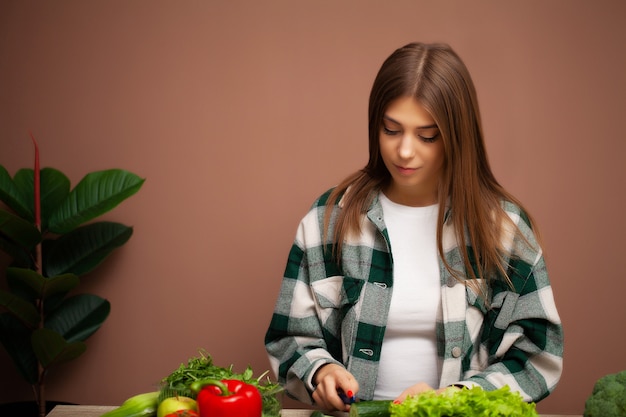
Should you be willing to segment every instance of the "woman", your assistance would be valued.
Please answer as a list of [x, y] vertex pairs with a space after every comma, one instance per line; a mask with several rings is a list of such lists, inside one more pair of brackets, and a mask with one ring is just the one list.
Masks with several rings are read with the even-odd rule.
[[489, 391], [507, 385], [529, 401], [538, 401], [554, 390], [562, 371], [562, 329], [533, 222], [520, 202], [500, 186], [492, 174], [487, 158], [475, 90], [466, 66], [448, 45], [412, 43], [395, 51], [383, 64], [373, 84], [369, 104], [369, 160], [366, 166], [320, 197], [301, 222], [289, 258], [276, 307], [265, 341], [274, 371], [290, 396], [325, 409], [349, 410], [342, 393], [362, 400], [391, 399], [398, 401], [425, 390], [478, 386]]

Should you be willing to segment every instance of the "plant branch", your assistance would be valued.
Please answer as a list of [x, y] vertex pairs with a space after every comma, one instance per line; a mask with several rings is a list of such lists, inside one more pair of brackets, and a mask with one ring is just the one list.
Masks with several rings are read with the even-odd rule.
[[[41, 232], [41, 194], [40, 190], [41, 178], [40, 171], [39, 148], [33, 134], [29, 131], [35, 150], [34, 173], [34, 218], [37, 229]], [[38, 369], [38, 379], [37, 384], [38, 392], [36, 395], [39, 412], [39, 417], [45, 417], [46, 411], [46, 403], [44, 393], [45, 370], [39, 360], [37, 361]], [[43, 275], [42, 248], [42, 244], [40, 243], [35, 246], [35, 263], [38, 273]], [[37, 302], [40, 317], [39, 326], [40, 329], [44, 327], [45, 314], [44, 313], [44, 301], [42, 297]]]

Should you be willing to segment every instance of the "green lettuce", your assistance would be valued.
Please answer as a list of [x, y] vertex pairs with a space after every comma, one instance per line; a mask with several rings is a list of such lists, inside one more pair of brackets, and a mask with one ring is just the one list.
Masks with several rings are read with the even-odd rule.
[[460, 389], [452, 388], [438, 395], [433, 391], [425, 392], [415, 396], [409, 397], [401, 403], [390, 405], [390, 411], [391, 417], [471, 417], [480, 415], [486, 417], [538, 417], [534, 403], [526, 403], [518, 392], [513, 392], [506, 386], [496, 390], [486, 391], [479, 387], [475, 387], [467, 389]]

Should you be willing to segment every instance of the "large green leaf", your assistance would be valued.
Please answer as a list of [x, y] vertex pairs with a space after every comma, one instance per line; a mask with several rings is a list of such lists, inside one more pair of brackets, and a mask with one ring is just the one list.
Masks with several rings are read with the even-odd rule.
[[22, 190], [17, 186], [4, 166], [0, 166], [0, 201], [4, 202], [7, 206], [23, 218], [32, 220], [33, 216], [33, 210], [32, 205], [29, 205], [25, 195], [28, 190]]
[[31, 250], [41, 239], [41, 235], [38, 229], [31, 223], [7, 211], [0, 209], [0, 234], [8, 242], [20, 248], [20, 250]]
[[44, 327], [54, 330], [60, 334], [69, 342], [85, 340], [99, 329], [108, 316], [110, 311], [110, 304], [107, 300], [95, 295], [89, 294], [79, 294], [63, 301], [60, 306], [56, 309], [46, 318]]
[[112, 251], [126, 243], [133, 233], [133, 229], [120, 223], [110, 222], [96, 222], [78, 228], [66, 234], [55, 240], [47, 241], [44, 247], [44, 275], [51, 276], [70, 272], [81, 276], [91, 271], [95, 268], [110, 255]]
[[0, 233], [0, 250], [8, 255], [13, 259], [11, 263], [14, 265], [24, 267], [33, 267], [34, 261], [30, 255], [30, 252], [26, 251], [22, 246], [16, 244], [12, 241], [7, 239]]
[[0, 250], [10, 256], [13, 260], [13, 264], [19, 266], [30, 267], [34, 265], [34, 260], [31, 251], [41, 239], [41, 235], [35, 226], [8, 212], [0, 209]]
[[16, 367], [26, 382], [32, 385], [36, 383], [38, 379], [38, 366], [37, 359], [32, 348], [31, 339], [32, 329], [25, 326], [17, 319], [8, 313], [2, 313], [0, 316], [0, 341], [13, 361]]
[[80, 356], [86, 349], [86, 345], [82, 342], [68, 342], [58, 333], [50, 329], [44, 328], [35, 331], [32, 335], [31, 340], [34, 353], [45, 369], [55, 365], [70, 361]]
[[33, 300], [38, 298], [45, 300], [54, 295], [61, 294], [66, 294], [80, 283], [78, 276], [69, 273], [46, 278], [37, 272], [26, 268], [19, 268], [9, 267], [6, 272], [6, 276], [9, 287], [14, 294], [23, 294], [29, 299]]
[[118, 169], [113, 169], [87, 174], [70, 193], [67, 199], [52, 214], [49, 220], [48, 228], [51, 232], [62, 234], [70, 232], [82, 224], [95, 218], [109, 211], [139, 190], [145, 180], [130, 172]]
[[0, 312], [5, 311], [11, 314], [27, 327], [34, 328], [39, 324], [39, 315], [35, 306], [23, 299], [9, 292], [0, 289]]
[[41, 170], [41, 210], [42, 230], [48, 230], [49, 219], [51, 215], [68, 197], [70, 190], [70, 181], [65, 174], [58, 170], [51, 168], [45, 168]]
[[[40, 170], [40, 194], [41, 216], [41, 229], [45, 231], [47, 228], [48, 220], [52, 212], [54, 212], [60, 204], [66, 200], [70, 190], [70, 181], [65, 174], [58, 170], [53, 168], [48, 167]], [[34, 170], [30, 169], [21, 169], [15, 174], [14, 181], [17, 187], [23, 191], [29, 208], [34, 206]], [[28, 219], [33, 221], [34, 216]]]
[[17, 171], [13, 179], [15, 186], [20, 192], [23, 203], [29, 213], [21, 213], [20, 216], [29, 222], [34, 223], [34, 170], [31, 168], [23, 168]]
[[[70, 191], [70, 182], [66, 175], [54, 168], [47, 167], [40, 170], [40, 194], [41, 216], [41, 227], [43, 231], [47, 230], [48, 220], [50, 216], [58, 207], [62, 203], [67, 199]], [[24, 195], [27, 206], [31, 209], [31, 214], [28, 220], [35, 222], [32, 212], [34, 205], [34, 170], [26, 168], [18, 171], [15, 175], [14, 182]]]

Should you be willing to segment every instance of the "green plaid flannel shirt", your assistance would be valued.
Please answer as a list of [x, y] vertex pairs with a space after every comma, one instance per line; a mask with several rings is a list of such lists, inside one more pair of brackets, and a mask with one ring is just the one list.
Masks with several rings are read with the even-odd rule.
[[[330, 191], [317, 200], [300, 224], [290, 253], [275, 310], [265, 337], [265, 343], [272, 369], [289, 395], [305, 403], [312, 403], [311, 394], [315, 388], [311, 380], [316, 370], [324, 364], [333, 363], [343, 365], [359, 381], [358, 399], [367, 400], [373, 399], [379, 359], [393, 287], [393, 261], [380, 203], [376, 197], [363, 220], [361, 236], [349, 238], [343, 247], [341, 267], [331, 256], [330, 241], [322, 242], [325, 204]], [[513, 288], [501, 280], [493, 280], [487, 291], [490, 302], [486, 305], [471, 286], [457, 280], [449, 273], [440, 259], [441, 281], [441, 303], [437, 323], [437, 341], [440, 370], [440, 387], [456, 384], [471, 386], [478, 385], [487, 390], [496, 389], [506, 385], [523, 396], [526, 401], [539, 401], [554, 389], [562, 373], [563, 332], [542, 254], [527, 221], [517, 206], [504, 202], [504, 207], [532, 247], [526, 244], [512, 233], [504, 233], [503, 239], [508, 252], [508, 272]], [[444, 225], [442, 238], [445, 259], [457, 272], [465, 270], [456, 241], [453, 226], [447, 215]], [[341, 200], [334, 208], [333, 217], [340, 210]], [[328, 238], [332, 238], [333, 219], [332, 215]]]

